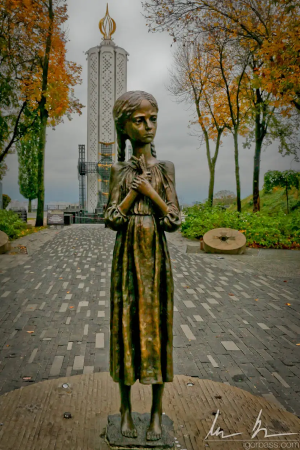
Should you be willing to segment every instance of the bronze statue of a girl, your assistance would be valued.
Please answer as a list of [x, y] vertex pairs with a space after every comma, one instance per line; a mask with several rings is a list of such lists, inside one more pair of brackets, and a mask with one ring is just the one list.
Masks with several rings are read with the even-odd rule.
[[[175, 187], [175, 176], [173, 162], [156, 160], [156, 153], [153, 141], [156, 133], [158, 106], [152, 95], [142, 91], [133, 91], [123, 94], [116, 102], [113, 110], [118, 142], [118, 162], [111, 167], [110, 190], [105, 216], [107, 226], [117, 231], [111, 272], [110, 371], [114, 381], [119, 382], [121, 399], [121, 431], [124, 436], [136, 438], [137, 434], [131, 415], [131, 387], [137, 379], [144, 384], [152, 384], [153, 399], [150, 425], [147, 432], [147, 440], [157, 440], [161, 438], [162, 398], [165, 382], [173, 382], [173, 282], [170, 258], [164, 231], [172, 232], [178, 229], [181, 223], [179, 207]], [[127, 138], [131, 141], [133, 152], [132, 158], [125, 162], [125, 147]]]

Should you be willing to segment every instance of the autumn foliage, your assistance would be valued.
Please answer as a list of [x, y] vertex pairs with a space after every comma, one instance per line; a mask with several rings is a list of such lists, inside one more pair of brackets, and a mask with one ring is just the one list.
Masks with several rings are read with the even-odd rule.
[[[252, 141], [255, 146], [253, 177], [253, 212], [260, 211], [259, 192], [260, 159], [263, 145], [275, 139], [279, 140], [279, 151], [285, 153], [293, 153], [297, 146], [291, 137], [299, 127], [300, 92], [300, 0], [191, 0], [187, 1], [165, 0], [148, 0], [143, 3], [147, 25], [152, 32], [166, 31], [173, 37], [173, 41], [181, 44], [190, 43], [195, 46], [199, 40], [205, 43], [205, 47], [211, 46], [210, 56], [219, 64], [220, 82], [216, 80], [215, 87], [218, 92], [217, 99], [220, 111], [226, 124], [233, 134], [235, 146], [236, 173], [238, 177], [237, 145], [237, 135], [246, 135], [248, 127], [247, 143]], [[293, 119], [296, 127], [292, 130], [287, 120]], [[238, 179], [237, 176], [237, 204], [239, 204]], [[212, 73], [216, 65], [211, 65]], [[229, 109], [224, 108], [225, 102]], [[246, 62], [243, 68], [242, 60]]]
[[[67, 6], [65, 0], [0, 0], [0, 154], [0, 163], [13, 148], [15, 143], [25, 135], [39, 118], [41, 114], [41, 98], [45, 98], [45, 108], [47, 112], [47, 124], [53, 126], [61, 122], [64, 115], [69, 116], [75, 112], [80, 114], [82, 106], [74, 95], [74, 87], [80, 83], [81, 65], [66, 60], [66, 51], [67, 37], [63, 26], [67, 20]], [[46, 53], [47, 37], [49, 43], [49, 34], [51, 34], [51, 42], [46, 87], [43, 91], [43, 82], [45, 78]], [[49, 13], [50, 2], [53, 13], [53, 19]]]
[[148, 26], [150, 31], [168, 31], [175, 42], [179, 40], [186, 40], [193, 41], [208, 29], [225, 31], [229, 37], [239, 39], [240, 43], [249, 46], [252, 52], [256, 52], [258, 67], [258, 72], [264, 88], [277, 97], [278, 102], [289, 102], [300, 110], [300, 0], [192, 0], [185, 2], [170, 0], [150, 0], [143, 3]]
[[[67, 0], [0, 0], [1, 58], [1, 83], [11, 96], [4, 106], [10, 113], [10, 119], [5, 121], [0, 103], [0, 130], [3, 123], [4, 136], [0, 136], [0, 163], [6, 155], [13, 144], [26, 135], [38, 120], [39, 137], [38, 156], [38, 204], [36, 226], [43, 225], [44, 195], [44, 175], [46, 136], [46, 126], [54, 126], [61, 122], [64, 115], [70, 116], [74, 112], [81, 113], [82, 106], [74, 95], [74, 86], [80, 82], [81, 67], [75, 63], [66, 60], [66, 48], [67, 38], [64, 25], [67, 20]], [[8, 144], [3, 143], [8, 140]]]
[[284, 0], [279, 0], [274, 3], [274, 13], [271, 18], [270, 30], [268, 38], [264, 39], [259, 50], [260, 57], [264, 62], [260, 74], [263, 86], [276, 97], [277, 101], [276, 106], [283, 105], [290, 103], [300, 110], [300, 2], [297, 0], [290, 1]]
[[[40, 0], [0, 0], [2, 15], [2, 25], [5, 37], [2, 41], [2, 51], [5, 55], [4, 67], [11, 72], [11, 76], [18, 80], [19, 102], [26, 101], [29, 108], [33, 111], [37, 110], [39, 101], [41, 100], [42, 72], [45, 52], [46, 40], [49, 30], [48, 2]], [[47, 99], [46, 106], [49, 116], [49, 124], [56, 125], [61, 119], [64, 114], [75, 112], [80, 113], [82, 105], [74, 97], [74, 86], [80, 82], [81, 66], [66, 60], [66, 48], [67, 38], [62, 26], [67, 21], [67, 6], [64, 1], [54, 0], [54, 15], [47, 90], [45, 94]]]

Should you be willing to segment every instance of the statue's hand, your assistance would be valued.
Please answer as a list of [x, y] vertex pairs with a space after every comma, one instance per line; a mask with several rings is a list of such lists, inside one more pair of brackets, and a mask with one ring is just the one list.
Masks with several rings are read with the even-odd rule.
[[150, 182], [152, 178], [151, 176], [151, 172], [150, 171], [146, 171], [142, 176], [148, 180]]
[[140, 162], [139, 158], [135, 157], [137, 156], [132, 155], [131, 160], [132, 158], [132, 162], [134, 166], [136, 169], [141, 171]]
[[141, 155], [138, 161], [139, 161], [139, 165], [141, 169], [143, 175], [144, 174], [147, 172], [147, 168], [144, 155]]
[[142, 176], [150, 181], [151, 179], [151, 173], [147, 168], [144, 156], [145, 155], [141, 155], [140, 158], [136, 158], [133, 154], [132, 158], [135, 164], [136, 168], [140, 170]]
[[143, 176], [138, 176], [133, 180], [132, 184], [132, 188], [144, 195], [149, 197], [150, 196], [152, 191], [153, 191], [153, 187], [151, 185], [149, 181], [146, 177], [142, 175]]

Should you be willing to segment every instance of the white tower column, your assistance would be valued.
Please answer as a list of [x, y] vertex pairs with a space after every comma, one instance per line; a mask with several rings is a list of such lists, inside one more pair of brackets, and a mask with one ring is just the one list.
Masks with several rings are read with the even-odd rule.
[[[107, 178], [108, 174], [109, 166], [117, 160], [117, 147], [112, 110], [115, 102], [118, 97], [127, 91], [127, 59], [128, 53], [123, 49], [115, 45], [111, 37], [116, 28], [115, 23], [110, 17], [107, 9], [106, 14], [99, 24], [100, 30], [103, 35], [103, 39], [100, 46], [92, 48], [87, 52], [88, 58], [88, 95], [87, 114], [88, 118], [87, 157], [88, 165], [87, 186], [87, 207], [89, 212], [94, 212], [97, 207], [102, 208], [108, 193], [108, 182]], [[95, 168], [94, 173], [91, 173], [93, 167]]]
[[[99, 111], [99, 51], [98, 47], [88, 50], [88, 100], [87, 108], [88, 124], [87, 128], [88, 132], [87, 139], [87, 162], [97, 164], [98, 162], [98, 152], [99, 130], [99, 123], [98, 119]], [[97, 173], [87, 173], [87, 208], [89, 212], [94, 212], [98, 202]]]

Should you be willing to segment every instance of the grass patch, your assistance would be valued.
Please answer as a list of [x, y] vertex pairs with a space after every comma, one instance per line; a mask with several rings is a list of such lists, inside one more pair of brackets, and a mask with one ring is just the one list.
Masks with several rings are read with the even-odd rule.
[[[287, 207], [285, 189], [277, 187], [272, 189], [271, 193], [266, 193], [263, 188], [260, 192], [260, 203], [261, 213], [270, 214], [287, 213]], [[295, 188], [289, 189], [289, 205], [291, 212], [298, 210], [300, 210], [300, 204], [299, 191]], [[253, 196], [251, 195], [241, 201], [242, 207], [242, 212], [252, 212], [253, 208]], [[236, 201], [235, 204], [231, 205], [228, 209], [230, 211], [236, 211]]]
[[0, 230], [7, 234], [10, 240], [13, 240], [25, 236], [29, 234], [35, 233], [48, 227], [36, 227], [28, 228], [28, 225], [22, 221], [16, 213], [12, 211], [0, 210]]
[[182, 225], [182, 233], [185, 237], [193, 239], [200, 239], [208, 231], [215, 228], [230, 228], [238, 230], [246, 236], [248, 247], [272, 248], [295, 249], [300, 249], [300, 210], [296, 210], [292, 213], [288, 215], [281, 211], [274, 215], [267, 214], [262, 212], [258, 213], [247, 212], [237, 213], [236, 211], [226, 210], [218, 206], [210, 207], [205, 204], [198, 204], [183, 210], [186, 215], [185, 221]]
[[42, 227], [38, 227], [26, 228], [26, 229], [21, 231], [15, 239], [31, 234], [35, 233], [48, 228], [47, 226], [40, 226]]

